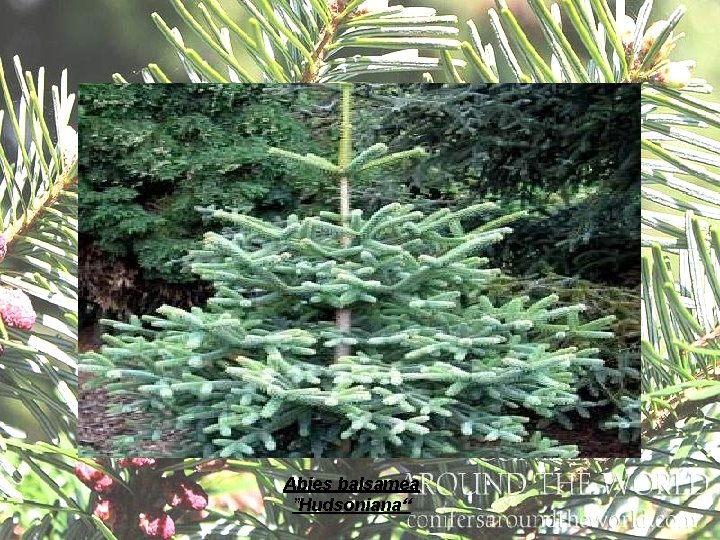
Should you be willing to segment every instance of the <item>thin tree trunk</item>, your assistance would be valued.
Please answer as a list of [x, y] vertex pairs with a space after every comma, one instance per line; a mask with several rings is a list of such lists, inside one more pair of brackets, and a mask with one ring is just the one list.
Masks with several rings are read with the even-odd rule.
[[[352, 145], [351, 140], [350, 102], [351, 98], [351, 84], [342, 84], [342, 116], [341, 133], [338, 165], [343, 168], [347, 167], [350, 161]], [[340, 179], [340, 213], [342, 226], [347, 226], [349, 222], [350, 210], [350, 193], [349, 178], [344, 174]], [[349, 334], [351, 327], [351, 309], [337, 309], [336, 314], [336, 324], [339, 331], [345, 335]], [[351, 355], [350, 346], [346, 344], [338, 344], [335, 349], [335, 361], [344, 356]], [[342, 236], [341, 241], [342, 247], [349, 247], [352, 239], [348, 236]]]

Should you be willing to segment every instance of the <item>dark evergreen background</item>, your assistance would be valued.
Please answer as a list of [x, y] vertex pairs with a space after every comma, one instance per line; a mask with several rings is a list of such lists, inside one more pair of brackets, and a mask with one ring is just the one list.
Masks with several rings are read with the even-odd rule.
[[[633, 283], [637, 278], [639, 243], [639, 87], [617, 85], [527, 85], [414, 85], [356, 85], [355, 140], [359, 148], [381, 141], [398, 151], [420, 145], [430, 150], [430, 157], [402, 170], [379, 170], [353, 185], [353, 204], [369, 213], [392, 201], [413, 202], [424, 210], [461, 207], [491, 198], [508, 210], [528, 208], [532, 217], [518, 225], [514, 237], [493, 252], [509, 273], [520, 276], [551, 272], [612, 284]], [[162, 292], [147, 299], [154, 305], [120, 305], [92, 281], [107, 278], [108, 270], [98, 271], [110, 261], [123, 261], [122, 270], [166, 288], [181, 284], [191, 283], [188, 300], [196, 294], [195, 278], [184, 271], [178, 260], [197, 244], [208, 225], [194, 208], [213, 204], [264, 218], [311, 214], [336, 206], [336, 189], [307, 169], [290, 170], [265, 156], [269, 145], [320, 154], [337, 143], [338, 93], [334, 87], [300, 87], [189, 85], [181, 93], [173, 86], [137, 86], [86, 85], [80, 91], [80, 208], [84, 277], [88, 307], [105, 306], [108, 316], [147, 311], [166, 299]]]

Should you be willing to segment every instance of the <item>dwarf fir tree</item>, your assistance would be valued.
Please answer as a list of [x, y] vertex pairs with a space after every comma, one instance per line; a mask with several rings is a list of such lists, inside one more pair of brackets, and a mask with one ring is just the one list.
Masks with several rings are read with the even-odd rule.
[[[572, 347], [573, 340], [606, 337], [609, 317], [581, 324], [582, 305], [558, 306], [556, 294], [531, 303], [521, 296], [494, 305], [484, 293], [498, 273], [480, 253], [512, 231], [506, 225], [519, 217], [517, 213], [494, 219], [468, 231], [463, 224], [498, 209], [491, 202], [453, 211], [445, 209], [426, 215], [407, 204], [389, 204], [369, 217], [350, 209], [347, 187], [353, 178], [374, 167], [423, 156], [421, 148], [389, 155], [383, 143], [372, 146], [351, 159], [349, 88], [344, 88], [342, 135], [338, 164], [312, 154], [301, 155], [272, 147], [269, 157], [312, 167], [340, 187], [340, 210], [302, 219], [292, 215], [278, 225], [227, 210], [204, 209], [209, 216], [231, 223], [233, 233], [206, 233], [203, 248], [188, 254], [192, 271], [213, 284], [216, 292], [205, 307], [186, 310], [165, 306], [156, 315], [133, 319], [128, 323], [111, 323], [121, 333], [109, 338], [101, 352], [86, 355], [83, 368], [99, 375], [94, 384], [105, 384], [110, 393], [133, 400], [115, 412], [143, 411], [170, 414], [178, 429], [191, 429], [195, 444], [178, 451], [224, 456], [252, 455], [377, 456], [437, 456], [459, 453], [513, 456], [573, 456], [576, 450], [527, 432], [528, 415], [552, 417], [556, 408], [576, 402], [578, 377], [602, 363], [595, 350]], [[160, 438], [160, 431], [140, 425], [138, 434], [115, 441], [119, 450], [132, 452], [139, 438]]]

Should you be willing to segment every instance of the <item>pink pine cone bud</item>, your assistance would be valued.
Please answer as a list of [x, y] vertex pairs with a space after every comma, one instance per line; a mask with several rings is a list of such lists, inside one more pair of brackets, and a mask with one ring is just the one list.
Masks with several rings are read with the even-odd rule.
[[36, 315], [29, 297], [22, 291], [18, 289], [12, 289], [0, 287], [0, 315], [7, 326], [13, 327], [25, 330], [30, 330], [34, 324], [36, 319]]
[[138, 469], [146, 467], [154, 468], [156, 464], [157, 460], [154, 458], [121, 458], [119, 461], [120, 466], [127, 468], [131, 468]]
[[168, 504], [173, 507], [189, 510], [201, 510], [207, 507], [208, 503], [208, 495], [197, 483], [187, 479], [181, 480], [171, 478], [166, 479], [165, 490], [165, 497]]
[[138, 525], [141, 530], [147, 537], [165, 540], [170, 539], [175, 533], [175, 526], [171, 517], [164, 513], [156, 515], [140, 513], [139, 516], [139, 521]]
[[75, 467], [75, 474], [83, 483], [97, 493], [109, 493], [114, 489], [115, 485], [113, 478], [105, 474], [101, 471], [83, 462], [78, 462]]
[[2, 261], [5, 257], [7, 253], [7, 243], [5, 238], [3, 234], [1, 232], [0, 235], [0, 261]]
[[96, 502], [94, 510], [94, 514], [100, 518], [105, 524], [112, 528], [118, 522], [122, 521], [122, 509], [118, 507], [118, 505], [109, 499], [102, 499]]

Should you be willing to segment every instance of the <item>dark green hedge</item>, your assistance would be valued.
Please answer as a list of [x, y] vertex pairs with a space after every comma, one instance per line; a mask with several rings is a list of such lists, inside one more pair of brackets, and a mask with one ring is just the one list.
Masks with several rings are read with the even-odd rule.
[[[353, 185], [353, 206], [372, 211], [392, 201], [413, 202], [427, 210], [465, 205], [489, 198], [501, 201], [505, 210], [524, 205], [535, 217], [517, 226], [518, 234], [498, 256], [520, 274], [530, 261], [535, 269], [545, 265], [560, 273], [575, 273], [595, 255], [604, 260], [639, 242], [639, 87], [635, 85], [355, 85], [354, 139], [359, 147], [383, 141], [396, 150], [422, 145], [430, 151], [429, 158], [406, 170], [381, 170]], [[195, 85], [82, 85], [79, 94], [80, 152], [80, 219], [83, 242], [92, 242], [111, 257], [121, 257], [140, 267], [145, 278], [177, 283], [193, 280], [175, 261], [196, 244], [207, 227], [196, 206], [228, 207], [265, 218], [293, 213], [309, 214], [336, 204], [336, 187], [301, 168], [288, 169], [276, 160], [266, 159], [268, 145], [331, 157], [336, 151], [339, 94], [335, 86]], [[595, 193], [592, 203], [571, 201], [579, 191]]]
[[320, 151], [310, 126], [293, 117], [290, 110], [310, 98], [301, 93], [266, 93], [262, 86], [189, 85], [181, 87], [174, 85], [82, 85], [79, 96], [80, 140], [81, 156], [79, 164], [81, 188], [80, 201], [81, 233], [96, 242], [109, 255], [135, 257], [148, 277], [176, 281], [188, 278], [174, 266], [165, 264], [179, 257], [195, 244], [206, 228], [194, 207], [211, 205], [236, 208], [243, 212], [270, 215], [294, 210], [305, 194], [320, 190], [319, 181], [297, 171], [291, 174], [280, 164], [266, 160], [267, 145], [280, 145], [299, 151]]

